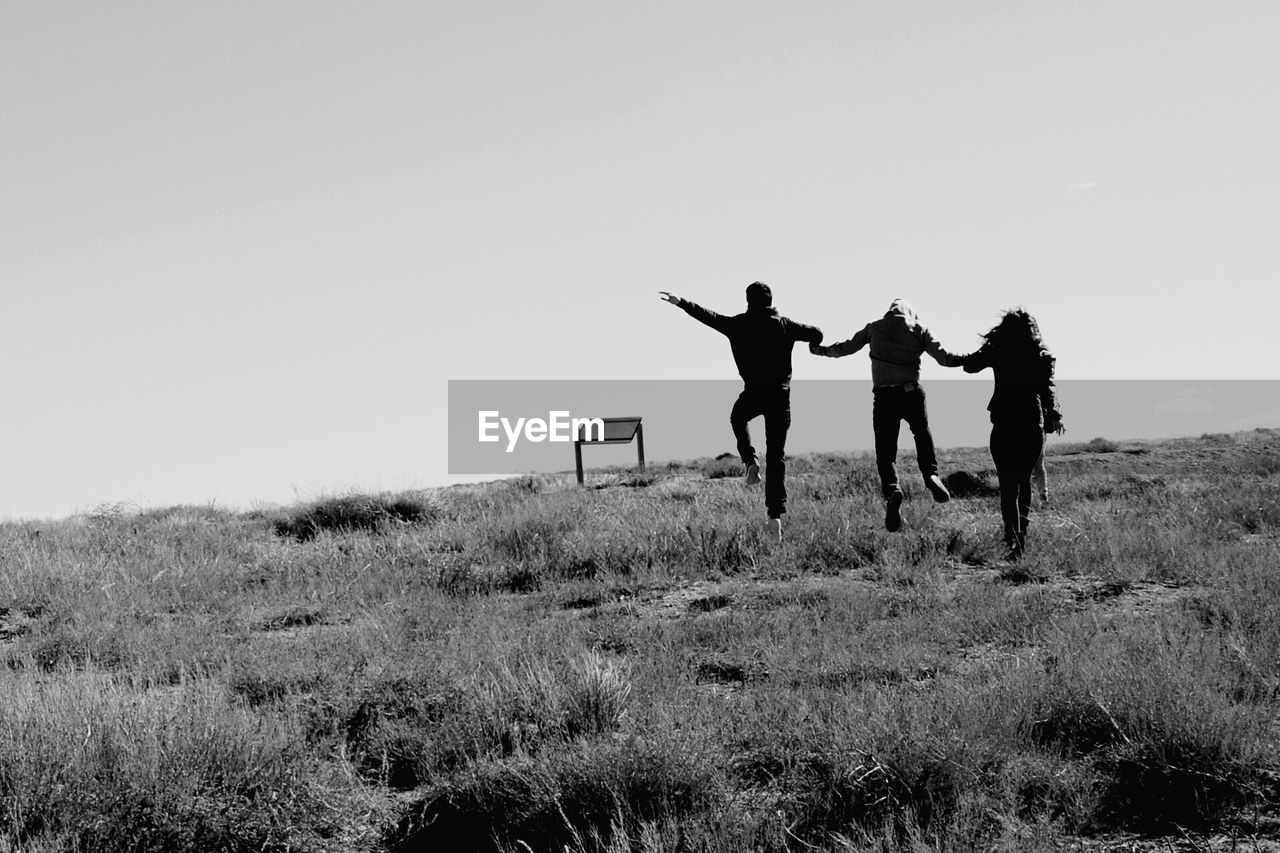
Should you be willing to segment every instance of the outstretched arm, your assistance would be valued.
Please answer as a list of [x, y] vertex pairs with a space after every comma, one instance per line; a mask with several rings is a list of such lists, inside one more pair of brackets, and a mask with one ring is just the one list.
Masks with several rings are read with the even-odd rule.
[[664, 301], [671, 303], [682, 309], [692, 317], [724, 334], [728, 334], [730, 318], [704, 308], [689, 300], [684, 299], [665, 291], [659, 291], [660, 297]]
[[801, 341], [809, 343], [811, 347], [820, 344], [823, 338], [823, 333], [819, 328], [789, 320], [787, 322], [789, 337], [795, 341]]
[[810, 351], [816, 355], [832, 357], [840, 357], [855, 353], [869, 342], [870, 330], [870, 324], [847, 340], [828, 346], [810, 345]]
[[925, 351], [944, 367], [958, 367], [963, 365], [965, 357], [948, 351], [934, 338], [928, 329], [922, 329], [922, 337]]

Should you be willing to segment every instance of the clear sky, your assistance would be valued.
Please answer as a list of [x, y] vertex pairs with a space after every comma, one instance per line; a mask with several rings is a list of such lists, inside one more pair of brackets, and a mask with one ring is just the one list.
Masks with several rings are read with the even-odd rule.
[[[655, 296], [663, 288], [723, 311], [739, 311], [748, 281], [770, 281], [779, 309], [842, 340], [904, 295], [949, 347], [968, 350], [1002, 307], [1022, 303], [1038, 316], [1063, 378], [1279, 378], [1275, 278], [1280, 215], [1279, 7], [1270, 2], [930, 2], [300, 2], [0, 2], [0, 286], [0, 345], [6, 380], [0, 435], [0, 516], [63, 515], [107, 502], [283, 503], [351, 489], [407, 488], [446, 482], [445, 388], [448, 378], [733, 378], [727, 345]], [[820, 360], [797, 354], [798, 378], [866, 377], [865, 359]]]

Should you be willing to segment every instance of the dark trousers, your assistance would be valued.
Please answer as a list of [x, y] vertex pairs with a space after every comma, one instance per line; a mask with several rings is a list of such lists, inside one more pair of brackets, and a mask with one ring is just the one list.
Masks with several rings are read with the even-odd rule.
[[1020, 549], [1024, 544], [1028, 525], [1032, 486], [1032, 474], [1044, 449], [1044, 435], [1041, 423], [1028, 419], [1024, 421], [998, 422], [993, 425], [990, 442], [990, 447], [999, 482], [1002, 519], [1006, 545]]
[[732, 408], [730, 419], [740, 457], [745, 465], [758, 464], [758, 457], [750, 439], [748, 422], [759, 416], [764, 416], [766, 449], [764, 475], [766, 508], [770, 518], [777, 518], [786, 512], [787, 494], [785, 484], [786, 465], [785, 460], [785, 445], [791, 419], [789, 388], [774, 388], [760, 389], [748, 387], [744, 389]]
[[934, 443], [929, 429], [924, 391], [918, 384], [876, 388], [873, 392], [873, 425], [877, 466], [881, 482], [883, 495], [887, 497], [900, 488], [895, 464], [901, 420], [906, 421], [914, 436], [919, 468], [926, 479], [936, 474], [938, 469]]

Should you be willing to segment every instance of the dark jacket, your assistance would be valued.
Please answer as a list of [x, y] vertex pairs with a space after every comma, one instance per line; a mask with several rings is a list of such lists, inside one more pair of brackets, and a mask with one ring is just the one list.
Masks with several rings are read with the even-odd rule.
[[1038, 424], [1043, 428], [1047, 416], [1057, 417], [1058, 411], [1054, 383], [1055, 358], [1047, 352], [1010, 352], [1005, 348], [988, 342], [975, 352], [963, 357], [962, 366], [967, 373], [976, 373], [989, 367], [993, 369], [995, 385], [993, 395], [988, 405], [992, 423], [1001, 425]]
[[855, 353], [869, 344], [872, 373], [873, 387], [892, 386], [919, 382], [921, 355], [926, 352], [943, 366], [952, 367], [961, 365], [960, 357], [945, 350], [933, 337], [931, 332], [919, 319], [910, 303], [896, 298], [883, 318], [873, 321], [848, 340], [818, 349], [815, 354], [832, 357], [840, 357]]
[[818, 328], [793, 321], [780, 315], [775, 308], [751, 306], [745, 313], [729, 316], [716, 313], [682, 298], [677, 304], [691, 316], [727, 336], [738, 371], [747, 387], [764, 390], [788, 388], [792, 372], [791, 352], [795, 342], [821, 343], [823, 335]]

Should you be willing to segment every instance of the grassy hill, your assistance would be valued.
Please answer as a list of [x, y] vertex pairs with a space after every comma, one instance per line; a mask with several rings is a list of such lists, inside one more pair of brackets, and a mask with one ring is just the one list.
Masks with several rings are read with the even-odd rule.
[[1003, 564], [993, 470], [986, 449], [943, 451], [942, 468], [969, 488], [946, 506], [931, 503], [907, 458], [899, 462], [908, 491], [903, 532], [885, 534], [872, 459], [827, 453], [792, 459], [785, 543], [765, 538], [762, 493], [744, 487], [734, 460], [709, 460], [595, 474], [584, 490], [568, 476], [538, 476], [424, 493], [336, 499], [280, 512], [235, 514], [194, 506], [136, 513], [109, 509], [61, 522], [0, 525], [0, 850], [293, 850], [712, 851], [1277, 849], [1280, 820], [1280, 431], [1159, 442], [1054, 444], [1049, 460], [1051, 503], [1035, 506], [1026, 558]]

